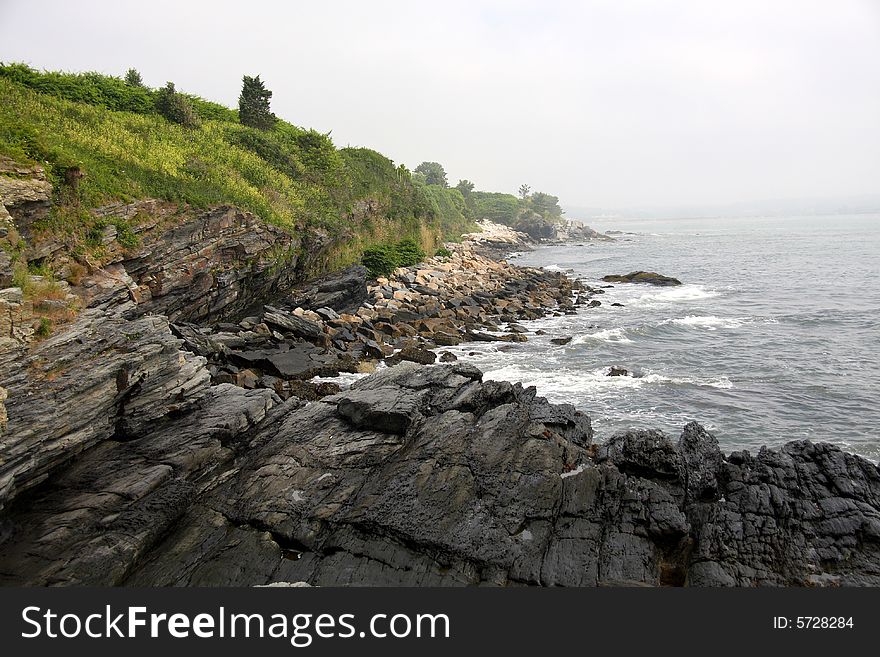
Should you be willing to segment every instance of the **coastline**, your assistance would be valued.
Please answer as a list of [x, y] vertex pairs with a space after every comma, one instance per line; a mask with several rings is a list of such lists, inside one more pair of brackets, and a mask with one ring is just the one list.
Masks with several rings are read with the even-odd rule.
[[[9, 420], [1, 437], [0, 494], [4, 507], [0, 584], [250, 585], [300, 581], [321, 585], [880, 585], [880, 475], [875, 465], [828, 445], [794, 441], [778, 449], [722, 454], [714, 437], [695, 423], [687, 425], [677, 443], [657, 431], [631, 431], [596, 446], [589, 417], [568, 404], [549, 404], [533, 387], [483, 380], [481, 371], [464, 361], [433, 364], [446, 346], [467, 341], [519, 342], [529, 334], [518, 322], [588, 306], [593, 291], [561, 273], [508, 265], [498, 255], [526, 247], [521, 238], [486, 234], [453, 247], [451, 257], [436, 257], [368, 285], [365, 272], [356, 267], [285, 292], [239, 323], [216, 321], [209, 326], [142, 313], [124, 284], [105, 281], [102, 293], [66, 330], [24, 351], [1, 354]], [[373, 370], [346, 390], [313, 377]]]

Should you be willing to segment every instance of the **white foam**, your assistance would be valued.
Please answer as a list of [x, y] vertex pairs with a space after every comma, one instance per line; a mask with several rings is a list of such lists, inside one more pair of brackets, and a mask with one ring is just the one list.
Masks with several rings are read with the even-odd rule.
[[756, 317], [731, 317], [725, 318], [712, 315], [706, 316], [688, 315], [682, 318], [676, 318], [665, 320], [660, 325], [665, 325], [670, 324], [694, 328], [700, 328], [708, 330], [727, 329], [732, 329], [739, 328], [746, 324], [759, 323], [778, 323], [778, 321], [772, 318]]
[[709, 330], [716, 330], [720, 328], [740, 328], [748, 318], [722, 318], [714, 315], [706, 316], [689, 315], [682, 318], [669, 319], [662, 322], [661, 324], [671, 324], [688, 327], [703, 328]]
[[550, 264], [552, 265], [548, 265], [541, 267], [545, 270], [550, 271], [564, 271], [563, 268], [555, 264]]
[[655, 292], [645, 293], [629, 301], [629, 305], [640, 306], [655, 306], [659, 304], [670, 304], [696, 301], [715, 297], [719, 295], [719, 292], [712, 290], [707, 290], [703, 285], [683, 285]]
[[623, 343], [630, 343], [634, 342], [630, 338], [626, 336], [626, 329], [622, 327], [601, 330], [585, 335], [576, 337], [572, 342], [576, 344], [582, 344], [591, 341], [597, 341]]
[[525, 386], [535, 386], [539, 394], [555, 402], [571, 402], [575, 403], [588, 399], [590, 395], [599, 395], [654, 385], [690, 385], [723, 389], [730, 389], [734, 384], [726, 377], [708, 378], [704, 379], [686, 376], [671, 376], [648, 370], [641, 375], [609, 376], [610, 366], [583, 372], [572, 372], [563, 370], [541, 371], [526, 369], [513, 364], [485, 372], [484, 380], [503, 380], [521, 383]]
[[309, 380], [312, 383], [318, 384], [326, 382], [338, 384], [341, 388], [345, 389], [349, 387], [354, 383], [360, 379], [366, 377], [370, 373], [354, 373], [340, 372], [339, 375], [333, 377], [325, 376], [316, 376]]

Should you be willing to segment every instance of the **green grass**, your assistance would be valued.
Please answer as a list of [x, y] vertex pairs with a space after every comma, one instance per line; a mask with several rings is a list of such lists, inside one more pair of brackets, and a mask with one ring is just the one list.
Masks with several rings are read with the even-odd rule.
[[[187, 95], [202, 123], [189, 129], [168, 121], [156, 111], [156, 90], [128, 85], [120, 78], [93, 73], [38, 72], [22, 64], [0, 64], [0, 153], [24, 164], [39, 163], [45, 167], [56, 190], [52, 213], [37, 229], [66, 237], [74, 257], [80, 249], [99, 249], [100, 233], [111, 222], [117, 226], [117, 241], [125, 248], [136, 248], [139, 239], [130, 226], [114, 218], [97, 220], [90, 210], [113, 202], [157, 198], [201, 209], [225, 203], [252, 211], [267, 222], [293, 232], [319, 226], [338, 238], [319, 263], [329, 269], [356, 261], [368, 247], [408, 237], [430, 252], [444, 239], [455, 239], [474, 228], [459, 190], [415, 183], [409, 171], [373, 150], [361, 148], [336, 148], [328, 136], [281, 121], [266, 132], [241, 125], [236, 111], [194, 96]], [[65, 184], [69, 171], [78, 169], [84, 174], [75, 185]], [[371, 209], [368, 219], [362, 218], [365, 201]]]

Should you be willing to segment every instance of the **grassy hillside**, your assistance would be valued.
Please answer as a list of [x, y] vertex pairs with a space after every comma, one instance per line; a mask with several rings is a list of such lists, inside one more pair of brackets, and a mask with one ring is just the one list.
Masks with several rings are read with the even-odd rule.
[[[0, 153], [23, 163], [43, 163], [56, 187], [55, 205], [44, 229], [76, 240], [88, 234], [88, 209], [116, 201], [152, 197], [203, 207], [224, 203], [249, 209], [267, 221], [292, 231], [317, 226], [344, 237], [326, 264], [335, 266], [358, 259], [359, 252], [372, 244], [404, 237], [416, 239], [425, 249], [433, 249], [441, 238], [452, 238], [472, 228], [457, 190], [428, 187], [413, 182], [409, 171], [370, 149], [336, 149], [329, 136], [279, 120], [271, 130], [262, 131], [239, 124], [237, 111], [191, 96], [186, 96], [200, 120], [197, 127], [188, 128], [166, 120], [156, 109], [156, 90], [128, 85], [120, 78], [96, 74], [41, 73], [18, 64], [0, 66]], [[374, 200], [383, 211], [367, 223], [353, 221], [360, 200]], [[84, 175], [75, 186], [65, 184], [69, 171], [79, 169]]]

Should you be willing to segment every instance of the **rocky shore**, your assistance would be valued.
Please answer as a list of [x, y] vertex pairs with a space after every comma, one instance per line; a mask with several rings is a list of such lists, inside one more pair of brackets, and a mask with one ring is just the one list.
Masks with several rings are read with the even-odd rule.
[[[319, 585], [880, 585], [880, 473], [874, 464], [828, 445], [797, 441], [776, 449], [722, 455], [714, 436], [690, 423], [677, 440], [653, 431], [631, 432], [594, 445], [589, 417], [571, 406], [550, 404], [532, 387], [483, 380], [480, 371], [443, 353], [443, 347], [467, 341], [527, 341], [530, 330], [520, 322], [553, 313], [587, 312], [596, 292], [556, 272], [516, 267], [497, 259], [499, 253], [528, 247], [520, 235], [498, 229], [453, 247], [452, 253], [373, 281], [360, 266], [303, 285], [284, 267], [270, 266], [270, 255], [290, 246], [270, 229], [255, 232], [252, 215], [221, 207], [168, 226], [156, 223], [152, 245], [89, 274], [75, 290], [83, 306], [61, 330], [40, 341], [12, 332], [0, 352], [0, 583], [11, 585], [248, 585], [301, 581]], [[372, 373], [346, 388], [310, 379], [341, 372]]]

